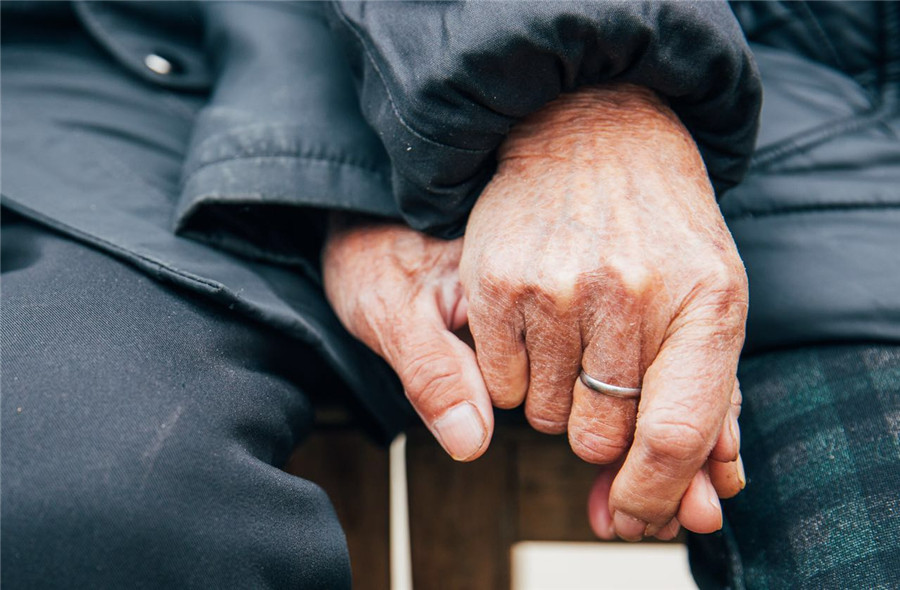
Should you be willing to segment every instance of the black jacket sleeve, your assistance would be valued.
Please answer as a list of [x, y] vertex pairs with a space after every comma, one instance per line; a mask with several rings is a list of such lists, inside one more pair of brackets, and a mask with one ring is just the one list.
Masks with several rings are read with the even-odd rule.
[[441, 2], [409, 3], [340, 1], [329, 4], [329, 20], [350, 51], [364, 115], [380, 136], [391, 159], [393, 191], [404, 219], [415, 228], [446, 237], [459, 236], [472, 205], [494, 170], [494, 152], [514, 123], [561, 94], [585, 85], [622, 81], [648, 86], [666, 98], [696, 139], [718, 193], [736, 184], [745, 172], [754, 144], [762, 91], [752, 56], [735, 18], [725, 2]]
[[288, 263], [301, 259], [317, 259], [324, 225], [322, 211], [343, 210], [386, 217], [398, 216], [390, 188], [389, 161], [380, 141], [362, 117], [345, 53], [327, 25], [321, 4], [268, 2], [201, 2], [205, 32], [205, 53], [210, 60], [212, 90], [209, 100], [196, 119], [182, 180], [182, 190], [175, 217], [175, 231], [250, 256]]

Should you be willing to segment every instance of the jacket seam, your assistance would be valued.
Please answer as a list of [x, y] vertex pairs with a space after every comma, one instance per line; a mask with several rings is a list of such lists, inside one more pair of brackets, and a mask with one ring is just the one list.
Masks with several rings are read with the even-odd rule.
[[[879, 86], [875, 104], [869, 109], [838, 120], [828, 122], [785, 139], [764, 148], [755, 153], [751, 160], [749, 171], [753, 172], [763, 170], [777, 160], [807, 152], [812, 149], [828, 142], [845, 133], [859, 131], [868, 127], [884, 123], [886, 118], [894, 113], [897, 107], [896, 92], [891, 83], [891, 69], [896, 67], [889, 54], [879, 69], [878, 77], [882, 82]], [[884, 28], [889, 30], [896, 27], [900, 18], [894, 5], [886, 3], [884, 17], [885, 23]], [[884, 50], [890, 52], [889, 39]], [[810, 13], [809, 18], [815, 20]], [[803, 7], [808, 8], [804, 2]]]
[[93, 233], [86, 232], [57, 218], [48, 216], [22, 203], [16, 199], [4, 194], [5, 206], [9, 206], [33, 219], [41, 219], [44, 223], [68, 233], [89, 244], [93, 243], [108, 249], [124, 259], [136, 259], [157, 269], [170, 272], [191, 282], [203, 285], [218, 293], [223, 291], [223, 285], [217, 282], [206, 279], [179, 269], [167, 262], [152, 258], [99, 236]]
[[339, 167], [350, 167], [383, 180], [387, 180], [387, 176], [382, 172], [356, 163], [335, 158], [312, 156], [299, 153], [282, 153], [280, 154], [270, 154], [255, 156], [242, 155], [224, 158], [206, 162], [187, 173], [181, 183], [183, 185], [199, 173], [208, 168], [217, 166], [231, 162], [240, 161], [275, 160], [282, 159], [303, 161], [308, 163]]
[[817, 38], [820, 43], [828, 50], [832, 64], [835, 68], [843, 72], [848, 71], [839, 53], [823, 29], [821, 23], [809, 6], [808, 2], [805, 0], [796, 4], [799, 7], [798, 12], [802, 13], [799, 17], [808, 24], [811, 31]]
[[404, 118], [400, 112], [382, 71], [373, 56], [370, 47], [366, 42], [361, 32], [343, 13], [334, 1], [331, 8], [337, 16], [352, 33], [361, 47], [366, 58], [372, 66], [377, 75], [391, 109], [396, 119], [404, 129], [420, 140], [437, 147], [466, 153], [477, 154], [490, 153], [491, 149], [482, 149], [462, 148], [437, 141], [426, 136], [411, 126]]
[[783, 215], [788, 215], [818, 213], [827, 213], [847, 211], [867, 211], [900, 209], [900, 203], [865, 203], [851, 204], [825, 204], [795, 205], [769, 208], [765, 210], [751, 211], [743, 211], [739, 213], [722, 215], [727, 222], [755, 218], [762, 218]]
[[755, 172], [764, 170], [774, 162], [783, 158], [797, 155], [829, 142], [837, 137], [846, 133], [859, 131], [873, 125], [884, 123], [887, 116], [891, 111], [880, 104], [874, 108], [858, 114], [826, 123], [822, 125], [799, 133], [766, 147], [759, 151], [752, 157], [749, 172]]
[[[299, 149], [295, 150], [287, 149], [253, 154], [253, 149], [244, 148], [236, 155], [219, 158], [207, 161], [199, 157], [191, 158], [204, 162], [198, 166], [245, 157], [286, 156], [294, 156], [312, 159], [322, 159], [370, 170], [374, 173], [383, 174], [378, 165], [363, 159], [343, 156], [318, 155], [312, 150]], [[290, 128], [295, 129], [301, 136], [304, 130], [301, 124], [289, 123], [280, 124], [267, 122], [239, 126], [219, 133], [214, 133], [204, 138], [197, 147], [191, 150], [192, 154], [203, 151], [204, 147], [210, 144], [226, 141], [247, 132], [255, 132], [276, 129], [280, 131]], [[231, 111], [240, 112], [235, 109], [225, 109], [221, 107], [213, 106], [206, 109], [207, 113], [214, 112], [218, 113]]]

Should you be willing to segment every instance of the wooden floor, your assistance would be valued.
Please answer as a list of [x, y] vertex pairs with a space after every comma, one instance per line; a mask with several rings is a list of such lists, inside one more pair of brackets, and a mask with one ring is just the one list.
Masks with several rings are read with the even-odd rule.
[[[409, 509], [414, 588], [420, 589], [510, 589], [511, 575], [510, 549], [517, 541], [597, 541], [587, 525], [586, 498], [596, 468], [574, 457], [565, 438], [542, 435], [521, 424], [499, 424], [489, 451], [476, 462], [464, 464], [451, 461], [424, 428], [410, 431], [407, 446]], [[332, 427], [320, 430], [294, 454], [286, 470], [322, 485], [332, 499], [348, 539], [355, 585], [358, 590], [383, 590], [389, 587], [388, 513], [389, 489], [388, 450], [376, 446], [353, 428]]]

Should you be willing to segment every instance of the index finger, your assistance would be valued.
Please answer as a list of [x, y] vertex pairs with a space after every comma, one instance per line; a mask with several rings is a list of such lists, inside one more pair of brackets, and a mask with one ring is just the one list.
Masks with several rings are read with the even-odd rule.
[[618, 533], [625, 538], [639, 538], [638, 529], [643, 526], [643, 535], [652, 535], [671, 520], [677, 513], [682, 499], [692, 480], [706, 461], [719, 435], [725, 415], [729, 411], [739, 355], [743, 340], [743, 314], [726, 313], [716, 317], [707, 310], [698, 312], [665, 339], [657, 356], [645, 374], [633, 444], [611, 490], [610, 507]]

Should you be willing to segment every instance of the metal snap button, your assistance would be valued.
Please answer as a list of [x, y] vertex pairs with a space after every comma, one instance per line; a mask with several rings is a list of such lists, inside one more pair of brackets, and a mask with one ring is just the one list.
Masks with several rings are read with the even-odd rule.
[[152, 53], [145, 56], [144, 61], [145, 66], [156, 74], [165, 75], [171, 74], [174, 68], [171, 61], [155, 53]]

